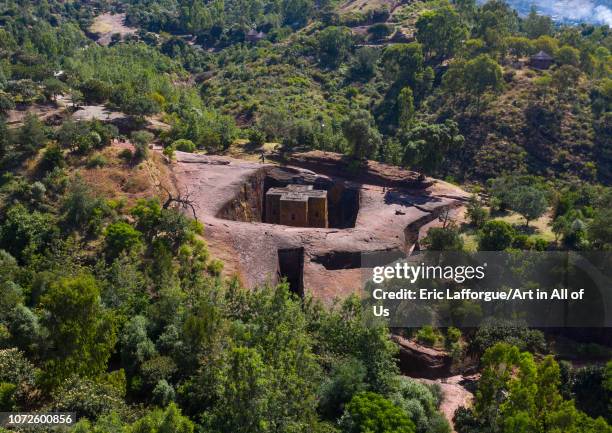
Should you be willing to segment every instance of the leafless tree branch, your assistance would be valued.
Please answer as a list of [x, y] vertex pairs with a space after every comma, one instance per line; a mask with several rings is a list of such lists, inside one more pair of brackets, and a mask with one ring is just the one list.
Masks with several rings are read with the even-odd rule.
[[191, 197], [191, 192], [187, 189], [183, 192], [179, 190], [176, 196], [170, 191], [166, 188], [162, 186], [168, 197], [167, 198], [162, 207], [165, 209], [172, 207], [178, 209], [184, 210], [191, 209], [194, 219], [198, 221], [196, 210], [197, 206], [198, 207], [194, 200]]

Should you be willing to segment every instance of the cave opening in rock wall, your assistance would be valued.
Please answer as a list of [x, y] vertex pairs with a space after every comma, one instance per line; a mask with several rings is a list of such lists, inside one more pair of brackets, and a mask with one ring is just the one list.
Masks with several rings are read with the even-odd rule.
[[405, 258], [405, 254], [401, 249], [390, 249], [370, 251], [346, 251], [336, 250], [316, 255], [312, 257], [312, 262], [319, 263], [328, 270], [354, 269], [359, 268], [371, 268], [375, 266], [386, 266], [401, 258]]
[[287, 248], [278, 250], [278, 271], [279, 279], [286, 279], [291, 291], [301, 297], [304, 296], [303, 278], [304, 266], [304, 247], [298, 247], [296, 248]]
[[219, 218], [248, 222], [265, 222], [273, 224], [302, 227], [345, 229], [355, 227], [360, 204], [360, 186], [342, 180], [315, 176], [310, 179], [277, 168], [273, 174], [262, 170], [245, 182], [235, 196], [228, 201], [218, 214]]

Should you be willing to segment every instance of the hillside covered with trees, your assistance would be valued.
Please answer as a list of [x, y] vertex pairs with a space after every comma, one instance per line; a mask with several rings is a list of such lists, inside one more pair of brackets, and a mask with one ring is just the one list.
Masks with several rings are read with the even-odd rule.
[[[401, 374], [389, 328], [352, 296], [329, 307], [291, 293], [287, 284], [248, 290], [222, 275], [223, 263], [208, 253], [201, 222], [194, 220], [170, 183], [166, 165], [175, 151], [217, 153], [245, 152], [275, 142], [279, 158], [298, 150], [315, 149], [343, 153], [356, 174], [369, 159], [401, 166], [460, 185], [474, 193], [462, 219], [430, 230], [422, 246], [437, 251], [571, 250], [607, 253], [612, 249], [612, 33], [609, 27], [592, 25], [561, 26], [534, 12], [522, 17], [501, 0], [478, 4], [472, 0], [385, 1], [239, 0], [186, 1], [182, 0], [0, 0], [0, 411], [77, 412], [79, 419], [71, 432], [282, 433], [450, 433], [453, 428], [441, 412], [442, 390]], [[422, 345], [447, 349], [459, 369], [466, 364], [481, 374], [471, 408], [459, 408], [452, 421], [458, 433], [612, 433], [612, 344], [600, 329], [553, 334], [499, 322], [477, 329], [425, 328], [406, 332]], [[109, 45], [95, 42], [96, 17], [121, 13], [132, 33], [111, 33]], [[534, 68], [530, 57], [544, 51], [551, 59], [546, 68]], [[76, 113], [104, 110], [105, 115], [78, 120]]]

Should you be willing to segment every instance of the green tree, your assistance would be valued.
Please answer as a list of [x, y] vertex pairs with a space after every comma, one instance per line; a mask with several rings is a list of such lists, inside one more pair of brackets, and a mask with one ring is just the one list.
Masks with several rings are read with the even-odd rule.
[[[126, 408], [125, 397], [125, 386], [114, 386], [105, 380], [108, 375], [106, 377], [102, 376], [96, 379], [73, 376], [62, 382], [52, 395], [53, 400], [52, 407], [54, 411], [68, 412], [73, 411], [78, 412], [83, 417], [91, 419], [96, 419], [101, 416], [107, 415], [112, 412], [125, 412]], [[125, 382], [124, 374], [122, 378]]]
[[211, 416], [210, 426], [214, 431], [244, 433], [262, 433], [270, 431], [268, 416], [274, 408], [270, 407], [271, 387], [269, 374], [260, 355], [255, 349], [243, 348], [235, 348], [230, 352], [227, 370], [222, 381], [220, 399]]
[[434, 227], [429, 230], [426, 237], [423, 240], [423, 245], [432, 251], [462, 251], [464, 247], [464, 243], [457, 228], [451, 225], [444, 227]]
[[97, 104], [103, 103], [110, 98], [112, 91], [112, 86], [105, 82], [94, 78], [92, 78], [84, 82], [80, 87], [80, 89], [83, 95], [85, 100], [90, 103]]
[[48, 342], [49, 348], [46, 353], [45, 374], [45, 382], [50, 385], [58, 384], [64, 379], [74, 374], [93, 378], [106, 370], [107, 363], [116, 343], [116, 327], [112, 314], [101, 305], [100, 292], [97, 282], [91, 275], [84, 274], [70, 278], [62, 278], [52, 283], [46, 293], [41, 297], [40, 306], [45, 313], [42, 322], [48, 333]]
[[350, 296], [339, 306], [327, 311], [315, 310], [309, 314], [315, 316], [315, 321], [312, 325], [319, 356], [323, 359], [336, 359], [338, 364], [349, 358], [353, 358], [361, 362], [366, 368], [366, 381], [369, 385], [369, 390], [386, 395], [394, 389], [394, 380], [398, 372], [395, 358], [397, 351], [397, 347], [388, 337], [389, 330], [384, 322], [373, 317], [370, 308], [366, 308], [356, 296]]
[[140, 246], [142, 233], [135, 229], [130, 224], [120, 221], [111, 224], [106, 228], [105, 239], [107, 256], [112, 259], [118, 257], [122, 252], [134, 250]]
[[525, 218], [526, 225], [527, 227], [530, 221], [539, 218], [545, 212], [548, 207], [547, 193], [540, 188], [521, 185], [518, 185], [509, 192], [508, 204], [511, 209], [519, 213]]
[[50, 99], [55, 102], [58, 95], [62, 94], [67, 91], [67, 86], [61, 81], [56, 78], [50, 78], [43, 81], [43, 85], [45, 89], [45, 92]]
[[502, 251], [510, 247], [515, 234], [515, 229], [505, 221], [493, 220], [485, 223], [479, 234], [479, 249], [483, 251]]
[[61, 147], [55, 144], [52, 144], [46, 148], [41, 158], [38, 166], [41, 171], [45, 172], [49, 172], [57, 167], [62, 168], [65, 164], [65, 158]]
[[17, 142], [20, 144], [22, 152], [29, 155], [46, 145], [47, 139], [47, 132], [45, 127], [36, 115], [30, 113], [25, 117], [23, 126], [19, 130], [17, 137]]
[[8, 252], [21, 263], [27, 262], [46, 250], [58, 236], [57, 222], [51, 214], [38, 212], [38, 211], [31, 212], [22, 205], [18, 204], [8, 209], [0, 226], [0, 247]]
[[461, 17], [462, 21], [467, 25], [471, 27], [476, 16], [477, 10], [477, 5], [476, 0], [452, 0], [451, 2]]
[[137, 315], [130, 319], [126, 324], [122, 332], [120, 341], [121, 343], [121, 352], [122, 364], [129, 375], [135, 375], [142, 364], [146, 361], [154, 357], [157, 353], [154, 343], [148, 336], [147, 331], [148, 320], [143, 316]]
[[546, 353], [547, 349], [544, 334], [540, 331], [516, 324], [515, 321], [508, 321], [496, 318], [491, 320], [485, 320], [476, 332], [473, 338], [470, 342], [470, 351], [472, 351], [480, 356], [488, 349], [498, 343], [505, 343], [517, 347], [522, 351], [528, 351], [535, 354], [539, 354]]
[[[569, 373], [569, 377], [562, 377], [562, 383], [571, 386], [570, 395], [575, 401], [577, 408], [592, 417], [602, 417], [606, 419], [608, 423], [612, 422], [612, 413], [610, 410], [612, 403], [612, 390], [606, 389], [606, 366], [602, 365], [592, 365], [573, 369]], [[612, 362], [609, 362], [611, 368]]]
[[376, 72], [376, 67], [379, 57], [379, 52], [376, 48], [370, 47], [361, 47], [356, 51], [351, 64], [351, 74], [354, 79], [358, 79], [366, 81], [373, 77]]
[[476, 100], [476, 104], [477, 112], [480, 113], [482, 108], [481, 103], [482, 96], [487, 92], [499, 92], [503, 87], [503, 83], [502, 70], [499, 64], [487, 54], [482, 54], [468, 61], [460, 60], [454, 61], [449, 68], [443, 79], [447, 92], [460, 92]]
[[536, 87], [537, 93], [541, 101], [545, 103], [548, 98], [548, 96], [552, 87], [552, 78], [550, 74], [545, 73], [540, 76], [534, 79], [534, 84]]
[[184, 139], [181, 139], [174, 141], [171, 145], [174, 149], [180, 151], [185, 152], [192, 153], [196, 150], [196, 146], [195, 145], [191, 140]]
[[487, 350], [481, 359], [483, 369], [475, 399], [474, 412], [478, 420], [492, 431], [513, 432], [551, 433], [560, 431], [569, 432], [611, 432], [612, 428], [601, 418], [594, 420], [576, 409], [573, 401], [564, 401], [559, 391], [560, 379], [560, 371], [559, 366], [552, 356], [545, 357], [540, 363], [536, 363], [532, 355], [527, 352], [520, 352], [516, 347], [500, 343]]
[[561, 66], [554, 71], [552, 75], [552, 83], [559, 95], [559, 100], [567, 100], [573, 93], [580, 77], [581, 71], [575, 67], [567, 64]]
[[15, 104], [13, 100], [10, 95], [0, 90], [0, 117], [2, 117], [6, 116], [9, 111], [15, 108]]
[[490, 0], [481, 7], [478, 14], [474, 31], [477, 37], [484, 39], [490, 51], [497, 52], [502, 52], [504, 48], [504, 41], [507, 36], [515, 33], [518, 29], [518, 13], [503, 0]]
[[[514, 373], [517, 369], [519, 374], [515, 383], [521, 384], [518, 379], [526, 380], [525, 386], [533, 384], [535, 372], [535, 363], [528, 353], [522, 355], [517, 348], [503, 343], [499, 343], [485, 351], [481, 360], [483, 367], [483, 373], [478, 388], [474, 410], [478, 417], [482, 419], [493, 431], [503, 431], [503, 425], [504, 421], [500, 409], [500, 403], [506, 400], [503, 395], [509, 391], [508, 387], [513, 379]], [[533, 410], [536, 389], [532, 389], [531, 395], [523, 395], [526, 399], [525, 406]], [[523, 372], [529, 376], [522, 376]]]
[[396, 389], [389, 397], [394, 404], [404, 410], [405, 412], [415, 424], [417, 432], [436, 433], [450, 433], [451, 431], [449, 424], [438, 410], [438, 406], [440, 402], [440, 389], [436, 390], [436, 386], [428, 386], [413, 379], [403, 376], [398, 376]]
[[16, 404], [14, 395], [15, 395], [17, 389], [17, 385], [10, 383], [0, 382], [0, 409], [4, 411], [11, 411], [15, 409]]
[[159, 103], [148, 95], [138, 94], [131, 92], [129, 93], [131, 94], [123, 95], [123, 100], [120, 107], [123, 112], [141, 119], [145, 116], [156, 114], [161, 110]]
[[65, 227], [69, 230], [83, 230], [88, 234], [98, 234], [101, 229], [102, 222], [102, 218], [107, 211], [106, 205], [102, 199], [96, 197], [91, 188], [86, 182], [77, 177], [69, 184], [67, 192], [63, 198], [60, 209]]
[[187, 417], [182, 415], [181, 410], [172, 402], [168, 407], [164, 409], [157, 409], [148, 413], [143, 417], [130, 426], [129, 431], [136, 433], [194, 433], [194, 423]]
[[175, 209], [163, 208], [157, 199], [150, 199], [148, 200], [139, 200], [136, 205], [132, 208], [131, 213], [136, 219], [136, 227], [144, 236], [148, 243], [153, 244], [161, 242], [174, 253], [178, 252], [179, 248], [196, 234], [201, 234], [199, 229], [197, 223], [189, 220], [180, 212]]
[[543, 35], [534, 40], [533, 43], [536, 51], [543, 51], [550, 55], [554, 57], [559, 49], [559, 44], [557, 40], [547, 35]]
[[402, 89], [406, 84], [414, 90], [419, 78], [423, 71], [424, 61], [422, 46], [417, 43], [412, 43], [408, 44], [397, 44], [386, 46], [381, 57], [382, 70], [386, 78], [401, 85]]
[[319, 404], [319, 411], [327, 418], [331, 420], [336, 420], [343, 413], [344, 407], [352, 398], [356, 394], [360, 392], [365, 391], [367, 387], [366, 381], [367, 370], [361, 361], [351, 358], [352, 359], [340, 361], [331, 371], [328, 379], [324, 382], [320, 391], [321, 398]]
[[535, 188], [544, 193], [546, 198], [547, 187], [540, 178], [533, 176], [506, 175], [493, 179], [489, 180], [489, 190], [493, 198], [492, 203], [492, 207], [496, 207], [502, 211], [512, 208], [511, 204], [516, 196], [527, 189]]
[[143, 131], [136, 131], [131, 133], [131, 139], [134, 145], [136, 150], [135, 155], [138, 160], [144, 160], [148, 158], [149, 152], [149, 144], [154, 140], [154, 135], [147, 131], [141, 130]]
[[453, 56], [457, 49], [467, 36], [467, 31], [458, 13], [450, 6], [446, 6], [433, 10], [427, 10], [420, 15], [416, 23], [416, 38], [422, 44], [427, 57], [434, 57], [438, 59], [445, 59]]
[[359, 109], [351, 112], [349, 116], [342, 124], [342, 130], [345, 137], [351, 150], [351, 154], [356, 158], [360, 160], [364, 160], [374, 156], [375, 153], [382, 142], [380, 134], [375, 126], [373, 117], [368, 111]]
[[495, 92], [501, 90], [503, 86], [502, 71], [498, 63], [487, 55], [483, 54], [467, 62], [465, 66], [464, 75], [466, 82], [466, 90], [471, 94], [477, 98], [477, 110], [480, 111], [480, 101], [483, 94], [488, 91]]
[[410, 167], [416, 167], [428, 173], [436, 173], [442, 166], [448, 155], [462, 147], [464, 141], [464, 137], [459, 132], [458, 124], [449, 119], [440, 124], [429, 124], [422, 122], [415, 122], [407, 129], [400, 132], [400, 142], [404, 149], [403, 163]]
[[80, 137], [85, 136], [89, 132], [85, 122], [75, 122], [71, 120], [66, 120], [55, 132], [54, 137], [59, 145], [64, 148], [68, 149], [72, 151], [76, 151], [78, 147], [78, 142]]
[[11, 145], [11, 137], [9, 136], [9, 132], [5, 121], [0, 118], [0, 167], [2, 167], [9, 152]]
[[350, 403], [346, 405], [345, 414], [341, 417], [340, 425], [344, 433], [415, 433], [415, 426], [405, 412], [381, 395], [371, 392], [363, 392], [354, 396]]
[[80, 106], [80, 105], [84, 100], [83, 93], [77, 89], [72, 89], [70, 96], [70, 97], [72, 104], [73, 109], [75, 109]]
[[[282, 426], [293, 425], [297, 431], [308, 431], [313, 429], [316, 422], [316, 389], [320, 373], [320, 368], [313, 353], [313, 341], [308, 332], [308, 321], [303, 312], [301, 301], [289, 291], [287, 284], [262, 290], [246, 299], [246, 315], [242, 318], [251, 337], [246, 341], [242, 338], [237, 338], [239, 344], [244, 345], [248, 344], [256, 347], [266, 368], [262, 378], [270, 378], [266, 418], [271, 431], [280, 430]], [[250, 355], [244, 354], [247, 362], [257, 362]]]
[[392, 33], [392, 28], [385, 23], [377, 23], [368, 28], [368, 32], [373, 40], [380, 40], [385, 38]]
[[593, 219], [588, 226], [588, 235], [591, 242], [596, 249], [607, 250], [612, 250], [612, 209], [604, 207], [597, 209]]
[[400, 128], [407, 128], [413, 120], [415, 112], [414, 103], [413, 93], [411, 87], [404, 87], [399, 93], [397, 102], [398, 108], [398, 124]]
[[514, 55], [517, 62], [520, 58], [530, 54], [534, 52], [534, 47], [532, 43], [528, 38], [515, 36], [510, 37], [506, 38], [506, 45], [511, 54]]
[[489, 215], [487, 210], [484, 208], [476, 195], [471, 196], [466, 209], [466, 214], [470, 222], [473, 226], [477, 228], [481, 228], [487, 220]]
[[551, 18], [547, 16], [538, 14], [535, 5], [532, 5], [529, 15], [525, 18], [522, 24], [523, 28], [527, 35], [530, 39], [534, 39], [544, 35], [548, 36], [552, 34], [553, 30], [553, 23]]
[[[603, 375], [602, 388], [609, 394], [607, 395], [612, 395], [612, 361], [608, 361], [605, 366]], [[612, 413], [612, 400], [608, 398], [608, 413]]]
[[580, 67], [580, 51], [573, 47], [567, 45], [563, 45], [557, 52], [556, 57], [556, 61], [561, 65], [569, 65], [575, 67]]
[[351, 31], [346, 27], [340, 27], [330, 26], [321, 31], [317, 36], [319, 54], [320, 60], [323, 64], [334, 68], [341, 64], [348, 56], [353, 44]]
[[313, 2], [310, 0], [283, 0], [281, 8], [284, 24], [294, 27], [300, 27], [305, 26], [312, 14], [314, 6]]

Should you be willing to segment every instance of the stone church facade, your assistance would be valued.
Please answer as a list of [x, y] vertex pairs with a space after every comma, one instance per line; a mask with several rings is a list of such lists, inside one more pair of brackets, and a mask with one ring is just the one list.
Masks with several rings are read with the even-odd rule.
[[285, 187], [268, 189], [265, 199], [265, 222], [275, 224], [300, 227], [328, 228], [328, 220], [327, 191], [313, 189], [312, 185], [303, 185], [291, 184]]

